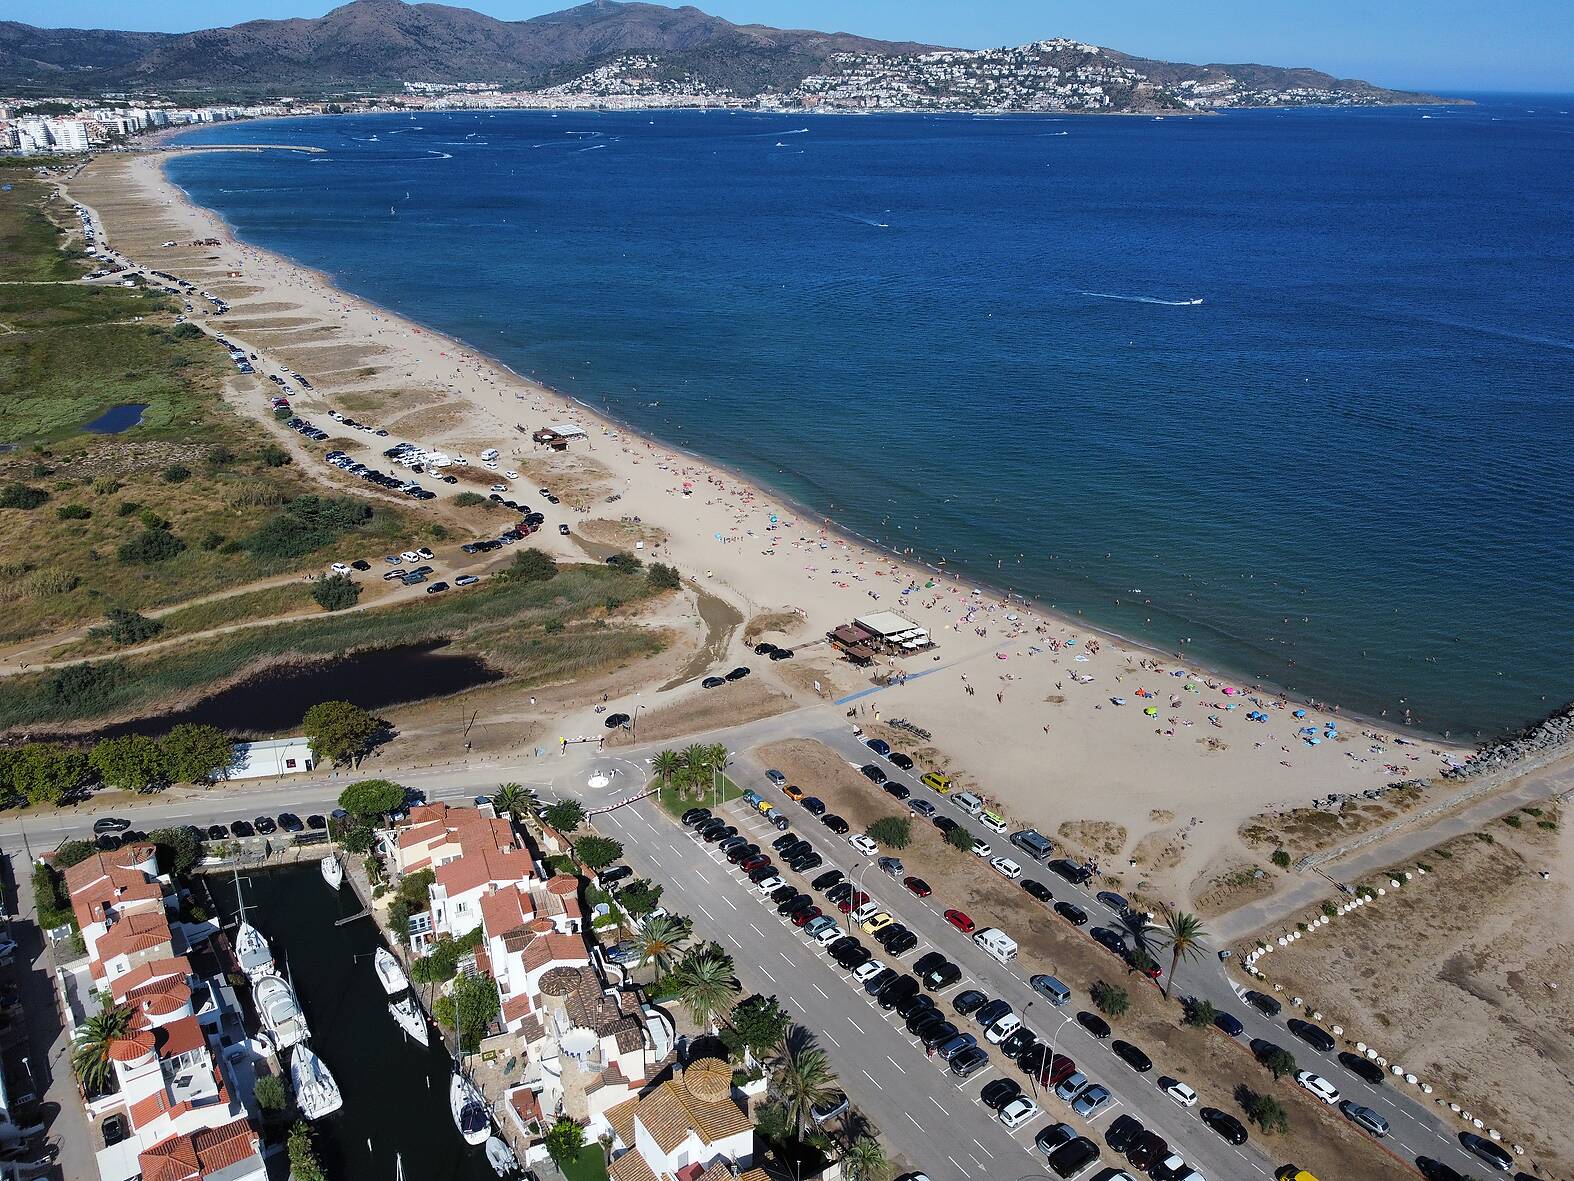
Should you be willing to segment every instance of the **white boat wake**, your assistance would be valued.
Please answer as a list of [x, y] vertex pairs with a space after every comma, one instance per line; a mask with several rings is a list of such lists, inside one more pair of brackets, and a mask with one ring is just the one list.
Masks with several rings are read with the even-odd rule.
[[1203, 298], [1198, 298], [1179, 300], [1169, 300], [1146, 296], [1105, 293], [1084, 290], [1077, 293], [1089, 297], [1162, 306], [1197, 306], [1203, 304]]

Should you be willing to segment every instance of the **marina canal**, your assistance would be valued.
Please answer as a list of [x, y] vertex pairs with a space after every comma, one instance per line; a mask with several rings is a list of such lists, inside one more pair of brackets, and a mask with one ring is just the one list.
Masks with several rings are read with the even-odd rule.
[[[328, 1174], [337, 1181], [394, 1181], [399, 1160], [409, 1181], [496, 1181], [481, 1149], [465, 1146], [454, 1126], [447, 1103], [451, 1061], [434, 1026], [429, 1048], [407, 1039], [388, 1012], [388, 999], [373, 969], [373, 954], [383, 941], [370, 916], [336, 926], [336, 921], [356, 913], [361, 904], [348, 885], [336, 893], [325, 883], [315, 862], [246, 872], [238, 880], [248, 920], [268, 938], [281, 972], [288, 969], [311, 1030], [311, 1046], [336, 1076], [344, 1101], [341, 1110], [315, 1123], [319, 1153]], [[238, 919], [235, 878], [216, 874], [208, 883], [227, 927]]]

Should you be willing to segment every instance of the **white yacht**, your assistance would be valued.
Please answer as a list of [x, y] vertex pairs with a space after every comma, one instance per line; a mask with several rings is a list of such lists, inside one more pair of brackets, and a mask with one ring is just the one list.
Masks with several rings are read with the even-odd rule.
[[487, 1107], [477, 1090], [456, 1066], [451, 1077], [450, 1094], [451, 1112], [457, 1129], [468, 1144], [478, 1146], [485, 1143], [492, 1133]]
[[290, 1062], [291, 1080], [300, 1112], [307, 1120], [315, 1120], [331, 1114], [342, 1106], [342, 1096], [336, 1080], [321, 1059], [305, 1044], [299, 1044], [293, 1051]]
[[496, 1135], [492, 1135], [487, 1139], [485, 1150], [488, 1161], [499, 1177], [509, 1177], [517, 1171], [518, 1166], [515, 1154], [505, 1141]]
[[320, 861], [320, 867], [323, 878], [336, 892], [343, 883], [343, 869], [336, 854], [331, 853]]
[[233, 946], [239, 965], [248, 978], [254, 981], [260, 977], [273, 973], [275, 967], [271, 949], [261, 932], [243, 919], [236, 930]]
[[388, 1004], [389, 1012], [401, 1028], [412, 1038], [425, 1047], [429, 1042], [429, 1031], [425, 1017], [412, 996], [406, 995], [402, 1000]]
[[295, 1046], [304, 1041], [309, 1034], [307, 1023], [291, 986], [285, 979], [273, 974], [259, 976], [254, 983], [254, 1001], [262, 1022], [276, 1049], [280, 1050]]
[[409, 987], [409, 982], [397, 958], [385, 948], [379, 946], [374, 953], [374, 969], [387, 994], [391, 996], [403, 991]]

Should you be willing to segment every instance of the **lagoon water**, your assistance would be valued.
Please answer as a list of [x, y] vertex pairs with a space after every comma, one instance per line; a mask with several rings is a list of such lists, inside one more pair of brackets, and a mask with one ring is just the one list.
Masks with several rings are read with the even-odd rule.
[[282, 120], [201, 130], [199, 141], [301, 142], [327, 154], [205, 154], [171, 161], [172, 178], [247, 238], [326, 272], [347, 289], [429, 324], [654, 435], [727, 463], [851, 529], [1096, 623], [1319, 698], [1461, 736], [1520, 724], [1574, 695], [1574, 185], [1574, 99], [1490, 97], [1469, 108], [1244, 112], [1209, 118], [810, 117], [803, 114], [459, 112]]

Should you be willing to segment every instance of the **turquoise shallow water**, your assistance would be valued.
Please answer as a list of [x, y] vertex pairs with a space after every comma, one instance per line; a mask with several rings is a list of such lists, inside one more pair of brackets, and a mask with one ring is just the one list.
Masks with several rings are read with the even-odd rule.
[[1574, 99], [1493, 97], [1472, 108], [1238, 113], [1209, 119], [826, 117], [691, 112], [592, 114], [457, 112], [272, 121], [200, 130], [195, 139], [320, 145], [325, 156], [208, 154], [171, 161], [173, 179], [251, 240], [326, 271], [346, 288], [442, 330], [640, 428], [728, 463], [852, 529], [1155, 644], [1354, 709], [1461, 735], [1515, 726], [1574, 696], [1574, 464], [1568, 443], [1574, 423]]

